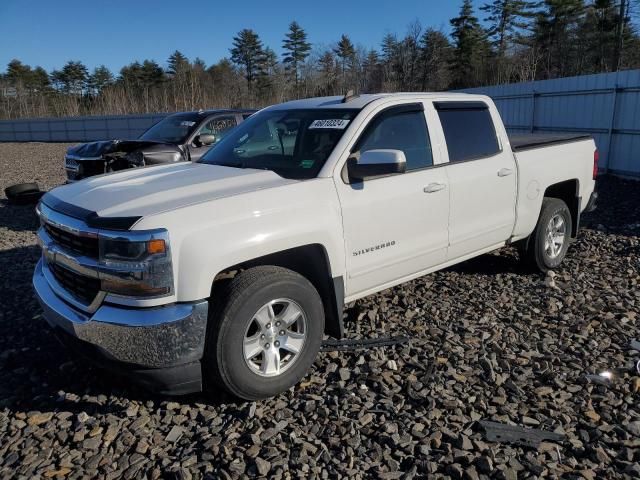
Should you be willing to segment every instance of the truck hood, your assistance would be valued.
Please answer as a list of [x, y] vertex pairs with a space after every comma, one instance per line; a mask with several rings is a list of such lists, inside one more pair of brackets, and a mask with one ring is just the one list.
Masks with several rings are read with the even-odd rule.
[[98, 159], [107, 154], [117, 152], [129, 152], [147, 147], [152, 147], [163, 149], [170, 151], [180, 151], [177, 145], [145, 140], [107, 140], [103, 141], [98, 141], [80, 144], [67, 148], [67, 155], [72, 155], [77, 160], [87, 160]]
[[190, 205], [267, 188], [271, 188], [297, 182], [283, 178], [271, 171], [250, 169], [242, 169], [196, 163], [178, 163], [172, 164], [132, 169], [110, 174], [93, 177], [71, 184], [58, 187], [49, 192], [44, 200], [45, 203], [68, 204], [80, 211], [84, 210], [102, 217], [143, 217], [181, 208]]

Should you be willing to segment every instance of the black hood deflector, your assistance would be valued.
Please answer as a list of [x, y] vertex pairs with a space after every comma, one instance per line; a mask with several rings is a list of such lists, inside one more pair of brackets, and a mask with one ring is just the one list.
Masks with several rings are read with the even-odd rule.
[[127, 231], [143, 217], [139, 216], [117, 217], [100, 217], [96, 212], [62, 201], [50, 193], [46, 193], [40, 200], [50, 208], [58, 212], [83, 221], [91, 228], [121, 231]]

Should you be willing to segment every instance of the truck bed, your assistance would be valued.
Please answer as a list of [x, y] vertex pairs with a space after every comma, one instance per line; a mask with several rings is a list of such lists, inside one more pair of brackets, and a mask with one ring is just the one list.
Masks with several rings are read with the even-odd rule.
[[579, 133], [575, 134], [509, 134], [509, 140], [513, 151], [515, 152], [537, 148], [539, 148], [550, 145], [565, 143], [590, 139], [591, 135]]

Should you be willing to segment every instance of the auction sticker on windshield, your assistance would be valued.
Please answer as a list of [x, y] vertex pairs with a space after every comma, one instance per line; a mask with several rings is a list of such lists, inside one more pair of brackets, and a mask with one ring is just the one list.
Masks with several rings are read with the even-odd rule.
[[342, 119], [327, 119], [323, 120], [315, 120], [310, 124], [309, 129], [344, 129], [348, 124], [350, 120]]

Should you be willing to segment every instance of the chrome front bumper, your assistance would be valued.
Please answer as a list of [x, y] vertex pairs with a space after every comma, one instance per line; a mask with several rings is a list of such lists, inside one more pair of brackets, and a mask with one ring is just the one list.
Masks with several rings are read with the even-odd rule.
[[[73, 307], [58, 296], [54, 291], [48, 281], [46, 275], [48, 268], [41, 258], [36, 267], [33, 277], [33, 284], [37, 298], [42, 307], [45, 319], [56, 330], [61, 330], [66, 336], [76, 339], [104, 359], [106, 369], [115, 362], [134, 370], [144, 370], [171, 369], [190, 364], [189, 375], [193, 377], [195, 371], [199, 371], [204, 349], [208, 309], [208, 302], [177, 303], [161, 307], [137, 308], [122, 307], [103, 303], [92, 314]], [[194, 385], [202, 380], [190, 378], [190, 388], [179, 393], [197, 390]], [[172, 389], [165, 388], [159, 390], [167, 391]], [[165, 378], [161, 383], [167, 383]]]

